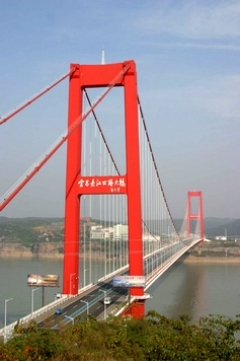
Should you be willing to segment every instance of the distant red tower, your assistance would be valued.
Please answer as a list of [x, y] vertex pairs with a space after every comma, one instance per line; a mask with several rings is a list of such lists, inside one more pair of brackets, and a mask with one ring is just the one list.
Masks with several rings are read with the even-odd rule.
[[[68, 139], [67, 150], [66, 183], [65, 210], [64, 266], [63, 273], [63, 293], [74, 295], [78, 293], [79, 275], [79, 258], [80, 210], [81, 196], [87, 194], [123, 194], [127, 195], [128, 215], [129, 247], [129, 274], [139, 276], [144, 275], [143, 264], [142, 228], [140, 178], [139, 140], [138, 119], [137, 82], [136, 67], [133, 60], [120, 63], [101, 65], [86, 65], [70, 64], [71, 75], [69, 81], [69, 99], [68, 130], [71, 130], [78, 118], [80, 121], [76, 128], [70, 135]], [[125, 124], [126, 168], [126, 174], [119, 176], [84, 176], [81, 174], [82, 166], [82, 157], [81, 157], [83, 146], [81, 116], [83, 112], [83, 95], [84, 89], [89, 88], [106, 87], [114, 83], [114, 86], [120, 86], [124, 87]], [[130, 290], [132, 296], [142, 296], [144, 291], [142, 288], [134, 288]], [[110, 185], [113, 181], [120, 185], [114, 192]], [[96, 185], [98, 180], [98, 186], [87, 187], [90, 183]]]
[[[204, 228], [203, 211], [203, 207], [202, 192], [200, 191], [189, 191], [187, 197], [187, 235], [189, 238], [191, 231], [191, 221], [194, 220], [199, 219], [200, 223], [200, 232], [201, 242], [205, 241], [204, 240]], [[199, 200], [199, 207], [198, 214], [192, 214], [191, 209], [191, 200], [193, 197], [197, 197]]]

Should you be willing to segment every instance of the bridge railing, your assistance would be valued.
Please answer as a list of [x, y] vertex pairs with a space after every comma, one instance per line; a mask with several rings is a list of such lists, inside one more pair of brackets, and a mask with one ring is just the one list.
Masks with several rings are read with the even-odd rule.
[[147, 290], [163, 273], [174, 263], [184, 254], [191, 248], [202, 240], [198, 239], [192, 240], [194, 241], [189, 242], [189, 240], [186, 240], [185, 247], [182, 248], [175, 253], [172, 257], [168, 258], [164, 264], [148, 277], [147, 282], [147, 284], [145, 290]]
[[[53, 309], [57, 308], [67, 301], [72, 299], [73, 300], [80, 295], [80, 293], [76, 295], [62, 295], [62, 297], [57, 299], [54, 301], [37, 310], [32, 313], [25, 316], [12, 323], [1, 329], [0, 330], [0, 337], [10, 337], [14, 330], [15, 326], [19, 323], [23, 325], [28, 323], [32, 320], [33, 320], [37, 317], [47, 313], [48, 312]], [[92, 284], [91, 284], [84, 287], [86, 288], [81, 289], [81, 293], [92, 287]]]
[[[198, 238], [191, 241], [191, 242], [187, 239], [186, 238], [185, 246], [182, 248], [171, 257], [166, 260], [156, 271], [148, 277], [144, 291], [144, 295], [142, 296], [130, 296], [132, 297], [127, 296], [125, 301], [120, 308], [118, 308], [112, 311], [113, 316], [118, 316], [122, 314], [126, 309], [130, 303], [136, 302], [142, 299], [146, 300], [152, 297], [151, 295], [145, 292], [167, 269], [186, 252], [192, 247], [201, 241], [202, 240]], [[152, 255], [153, 257], [155, 252], [153, 252], [150, 256], [148, 253], [147, 258], [148, 258]]]
[[[81, 289], [81, 292], [74, 296], [70, 295], [62, 295], [62, 297], [43, 307], [8, 325], [0, 330], [0, 337], [4, 337], [6, 339], [11, 337], [15, 327], [18, 323], [22, 324], [26, 324], [37, 317], [42, 315], [59, 306], [69, 300], [74, 300], [75, 297], [80, 297], [81, 293], [94, 286], [94, 284], [89, 284], [83, 289]], [[184, 247], [172, 257], [166, 260], [165, 264], [149, 277], [147, 281], [147, 285], [146, 289], [150, 287], [152, 283], [154, 283], [161, 275], [163, 273], [179, 258], [189, 249], [193, 246], [199, 242], [199, 240], [195, 240], [191, 242], [187, 240]], [[109, 280], [115, 275], [123, 272], [128, 269], [128, 264], [120, 269], [111, 273], [111, 274], [105, 276], [98, 280], [97, 284], [103, 281]], [[149, 258], [154, 255], [156, 251], [152, 252], [154, 253], [144, 256], [145, 260]]]
[[[7, 339], [11, 336], [14, 331], [15, 326], [19, 323], [23, 325], [28, 323], [32, 320], [33, 320], [37, 317], [45, 314], [51, 310], [57, 308], [67, 301], [71, 299], [73, 301], [75, 297], [79, 297], [83, 292], [88, 290], [89, 289], [94, 286], [94, 284], [90, 284], [80, 290], [78, 294], [74, 296], [70, 295], [62, 295], [62, 297], [39, 309], [30, 314], [27, 315], [13, 322], [0, 330], [0, 337], [5, 337], [3, 338]], [[105, 276], [98, 280], [98, 283], [111, 279], [112, 276], [120, 272], [120, 273], [125, 271], [128, 267], [128, 265], [127, 265], [118, 270], [113, 272], [109, 275]]]
[[26, 324], [35, 318], [44, 314], [50, 310], [57, 307], [63, 303], [68, 299], [74, 296], [62, 295], [62, 297], [39, 309], [30, 314], [27, 315], [23, 317], [1, 329], [0, 330], [0, 338], [1, 336], [5, 337], [10, 336], [13, 332], [15, 327], [18, 323], [22, 324]]

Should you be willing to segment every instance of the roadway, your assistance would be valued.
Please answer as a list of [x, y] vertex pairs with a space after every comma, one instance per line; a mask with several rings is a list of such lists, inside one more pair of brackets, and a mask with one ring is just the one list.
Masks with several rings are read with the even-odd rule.
[[[55, 312], [58, 306], [44, 315], [39, 316], [34, 319], [36, 322], [39, 328], [45, 328], [56, 329], [63, 325], [67, 325], [74, 324], [75, 318], [80, 316], [85, 319], [89, 316], [93, 316], [98, 320], [102, 320], [106, 318], [112, 311], [119, 307], [122, 303], [127, 301], [128, 290], [120, 288], [113, 288], [112, 283], [101, 283], [95, 286], [89, 292], [85, 291], [80, 295], [68, 298], [65, 303], [58, 307], [62, 308], [62, 312], [60, 315], [56, 315]], [[111, 304], [107, 305], [103, 302], [105, 296], [111, 297]]]
[[[112, 277], [118, 273], [113, 273], [109, 275], [108, 280], [99, 280], [98, 284], [89, 285], [89, 289], [80, 290], [79, 294], [75, 296], [65, 296], [59, 300], [35, 312], [35, 314], [30, 314], [19, 320], [22, 326], [27, 326], [31, 320], [35, 321], [39, 327], [57, 328], [61, 325], [71, 325], [76, 317], [81, 316], [83, 319], [87, 317], [87, 314], [94, 316], [98, 320], [103, 320], [107, 315], [111, 314], [115, 315], [122, 308], [127, 305], [128, 298], [126, 297], [128, 293], [128, 289], [114, 288], [113, 290], [112, 281]], [[147, 285], [146, 290], [160, 277], [162, 273], [166, 271], [183, 253], [200, 240], [197, 240], [183, 248], [178, 246], [180, 245], [171, 244], [160, 251], [155, 251], [151, 254], [144, 256], [144, 265], [145, 275], [147, 279]], [[8, 338], [10, 337], [17, 323], [18, 322], [15, 322], [0, 330], [0, 337], [6, 334]], [[109, 305], [104, 305], [103, 300], [105, 296], [111, 297], [113, 302]], [[127, 273], [126, 267], [124, 267], [119, 271], [118, 275], [123, 275]], [[63, 311], [61, 315], [55, 315], [56, 308], [62, 308]], [[172, 257], [176, 250], [177, 247], [176, 257]], [[156, 267], [159, 272], [153, 272]]]
[[[84, 319], [86, 319], [88, 314], [94, 317], [98, 320], [102, 320], [106, 318], [108, 314], [109, 314], [118, 308], [122, 304], [127, 302], [128, 290], [123, 288], [113, 288], [112, 283], [112, 277], [106, 282], [100, 282], [94, 285], [88, 290], [81, 292], [81, 294], [67, 298], [65, 302], [44, 314], [34, 318], [38, 325], [38, 327], [43, 327], [56, 329], [61, 325], [68, 325], [75, 323], [74, 319], [80, 316]], [[169, 245], [159, 252], [154, 253], [150, 256], [145, 257], [144, 263], [144, 267], [146, 274], [151, 274], [155, 268], [159, 268], [160, 265], [168, 260], [171, 256], [172, 251], [171, 250], [172, 245]], [[105, 296], [111, 297], [112, 301], [110, 305], [105, 305], [103, 301]], [[57, 308], [62, 308], [62, 313], [56, 316], [55, 312]], [[127, 272], [122, 272], [123, 276]]]

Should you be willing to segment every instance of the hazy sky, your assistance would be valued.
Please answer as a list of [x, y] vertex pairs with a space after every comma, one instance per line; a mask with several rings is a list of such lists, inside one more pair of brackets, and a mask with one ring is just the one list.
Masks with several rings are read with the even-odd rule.
[[[106, 63], [135, 59], [138, 75], [138, 89], [154, 152], [167, 200], [174, 218], [183, 218], [185, 210], [187, 190], [199, 190], [203, 191], [205, 216], [240, 218], [240, 20], [240, 1], [205, 0], [171, 0], [138, 0], [134, 1], [126, 0], [70, 0], [66, 1], [48, 0], [0, 0], [0, 116], [4, 115], [69, 70], [69, 63], [95, 64], [101, 62], [101, 49], [105, 48]], [[66, 81], [27, 110], [0, 127], [0, 197], [4, 194], [32, 163], [65, 131], [67, 119], [67, 103], [68, 83]], [[65, 151], [64, 147], [8, 206], [1, 212], [0, 216], [17, 217], [36, 216], [63, 217]]]

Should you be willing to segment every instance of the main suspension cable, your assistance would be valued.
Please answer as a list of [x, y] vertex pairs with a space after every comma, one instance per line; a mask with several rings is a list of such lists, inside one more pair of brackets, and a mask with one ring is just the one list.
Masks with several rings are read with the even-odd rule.
[[65, 79], [72, 74], [75, 70], [75, 68], [72, 68], [70, 71], [63, 75], [51, 84], [41, 91], [36, 95], [35, 95], [24, 103], [16, 108], [10, 114], [0, 117], [0, 125], [1, 125], [6, 122], [11, 118], [17, 114], [31, 104], [49, 91]]
[[123, 77], [130, 67], [128, 63], [117, 75], [111, 82], [109, 86], [84, 115], [80, 115], [67, 130], [66, 133], [61, 136], [59, 141], [45, 154], [43, 158], [42, 158], [29, 169], [29, 171], [25, 172], [19, 181], [18, 180], [12, 188], [3, 195], [0, 201], [0, 211], [4, 209], [5, 207], [19, 192], [33, 177], [45, 164], [56, 152], [64, 143], [74, 131], [80, 124], [82, 122], [88, 117], [97, 106], [106, 96], [112, 89], [122, 76]]
[[165, 204], [171, 221], [175, 231], [179, 238], [181, 239], [180, 235], [179, 234], [176, 229], [171, 213], [167, 202], [160, 177], [156, 163], [152, 148], [148, 132], [144, 116], [139, 96], [138, 97], [138, 103], [141, 116], [143, 124], [144, 129], [146, 134], [147, 141], [149, 146], [149, 148], [154, 166], [159, 184], [161, 189]]

